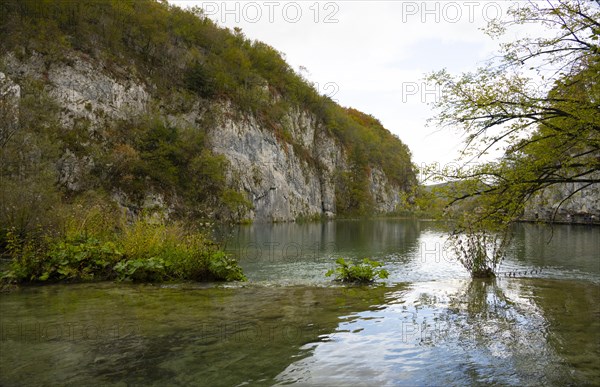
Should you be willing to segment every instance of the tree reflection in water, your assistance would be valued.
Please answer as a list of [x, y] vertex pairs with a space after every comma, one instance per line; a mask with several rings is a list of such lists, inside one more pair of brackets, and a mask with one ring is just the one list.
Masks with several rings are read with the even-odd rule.
[[[342, 316], [336, 330], [330, 333], [334, 340], [310, 344], [310, 355], [290, 365], [277, 379], [280, 383], [302, 382], [319, 385], [343, 385], [368, 379], [375, 384], [437, 385], [444, 384], [455, 385], [492, 384], [515, 385], [554, 385], [585, 384], [598, 379], [598, 371], [590, 367], [587, 373], [574, 373], [575, 363], [580, 367], [597, 360], [596, 344], [587, 344], [585, 358], [573, 359], [573, 365], [566, 356], [578, 342], [565, 340], [575, 334], [569, 326], [573, 320], [556, 321], [560, 307], [552, 303], [553, 293], [539, 294], [546, 286], [566, 294], [563, 281], [550, 281], [542, 279], [473, 279], [454, 281], [435, 281], [410, 284], [407, 288], [388, 292], [383, 303], [374, 309]], [[599, 298], [591, 296], [572, 304], [586, 311]], [[591, 331], [585, 328], [580, 334], [581, 338], [599, 338]], [[591, 316], [583, 318], [586, 324], [590, 323]], [[556, 346], [559, 341], [564, 347]]]

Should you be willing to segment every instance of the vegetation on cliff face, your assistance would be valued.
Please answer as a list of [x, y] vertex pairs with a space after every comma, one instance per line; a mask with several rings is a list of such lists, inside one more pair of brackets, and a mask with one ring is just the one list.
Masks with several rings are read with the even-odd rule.
[[[299, 156], [318, 166], [316, 156], [296, 142], [290, 135], [284, 116], [293, 109], [300, 109], [314, 114], [323, 128], [338, 139], [351, 157], [352, 171], [360, 171], [359, 181], [339, 185], [339, 196], [357, 196], [340, 207], [341, 212], [356, 212], [367, 213], [370, 208], [361, 197], [370, 195], [364, 181], [372, 166], [382, 168], [390, 182], [406, 190], [417, 182], [407, 147], [372, 117], [351, 109], [344, 109], [326, 97], [319, 95], [313, 86], [293, 70], [276, 50], [264, 43], [247, 39], [239, 29], [232, 31], [217, 26], [197, 8], [189, 11], [152, 0], [135, 1], [99, 1], [89, 2], [41, 1], [4, 1], [1, 5], [0, 31], [2, 35], [1, 50], [25, 57], [34, 52], [41, 53], [48, 66], [55, 61], [69, 61], [73, 52], [83, 54], [103, 64], [119, 78], [126, 71], [156, 88], [153, 96], [164, 101], [183, 99], [190, 93], [210, 101], [229, 101], [240, 114], [252, 114], [263, 127], [273, 131], [279, 140], [293, 144]], [[226, 162], [207, 151], [201, 133], [190, 133], [184, 128], [169, 127], [151, 117], [143, 121], [119, 123], [115, 132], [99, 133], [101, 144], [109, 140], [115, 167], [109, 173], [116, 173], [118, 181], [107, 182], [140, 194], [149, 184], [165, 193], [175, 192], [193, 201], [197, 210], [200, 202], [213, 209], [218, 202], [229, 212], [236, 212], [249, 204], [223, 186], [222, 177], [210, 173], [195, 187], [184, 187], [200, 167], [204, 171], [219, 170], [218, 164]], [[195, 195], [191, 192], [206, 184], [219, 187]], [[139, 176], [148, 176], [150, 181], [143, 181]], [[176, 103], [165, 109], [177, 109]], [[209, 129], [211, 123], [207, 122], [202, 125]]]
[[[66, 127], [61, 117], [64, 113], [50, 94], [47, 74], [12, 73], [10, 78], [21, 87], [15, 110], [8, 94], [2, 95], [0, 106], [0, 202], [0, 250], [14, 258], [34, 256], [27, 252], [35, 251], [39, 272], [15, 268], [8, 277], [19, 280], [84, 279], [89, 275], [82, 267], [71, 267], [71, 253], [109, 249], [111, 258], [97, 278], [114, 278], [134, 270], [135, 259], [152, 259], [153, 269], [175, 267], [168, 259], [140, 255], [131, 261], [121, 259], [124, 241], [135, 218], [140, 219], [148, 193], [155, 193], [166, 199], [167, 213], [155, 214], [159, 219], [192, 223], [208, 218], [223, 221], [241, 221], [252, 205], [247, 196], [231, 186], [227, 158], [212, 152], [206, 138], [223, 112], [216, 106], [230, 106], [240, 120], [251, 115], [264, 128], [273, 132], [280, 142], [292, 145], [297, 156], [319, 169], [321, 160], [291, 136], [287, 115], [295, 111], [304, 111], [316, 118], [319, 130], [336, 139], [348, 157], [349, 170], [339, 171], [337, 182], [338, 213], [369, 214], [373, 207], [368, 178], [372, 168], [382, 170], [391, 183], [407, 191], [417, 183], [408, 148], [371, 116], [339, 106], [329, 98], [321, 95], [285, 62], [281, 54], [267, 44], [246, 38], [241, 31], [221, 28], [204, 16], [201, 9], [185, 10], [155, 0], [115, 1], [7, 0], [0, 2], [0, 58], [10, 57], [23, 61], [33, 57], [42, 61], [47, 72], [56, 64], [68, 65], [79, 59], [95, 64], [114, 79], [131, 79], [142, 82], [151, 95], [147, 113], [105, 123], [100, 127], [86, 119], [77, 119]], [[125, 222], [120, 214], [101, 228], [89, 229], [84, 236], [69, 231], [69, 219], [89, 212], [94, 208], [112, 206], [115, 195], [126, 199], [130, 211]], [[171, 123], [165, 116], [190, 111], [191, 101], [199, 101], [203, 119], [193, 128]], [[78, 175], [76, 184], [60, 174], [71, 157], [78, 161], [69, 168]], [[185, 278], [165, 271], [150, 278]], [[69, 268], [60, 269], [68, 274], [56, 274], [63, 261]], [[65, 259], [55, 264], [60, 254], [66, 254]], [[0, 60], [0, 73], [8, 66]]]
[[371, 166], [378, 166], [392, 182], [396, 184], [405, 192], [410, 192], [412, 187], [416, 185], [416, 179], [410, 157], [410, 152], [407, 146], [398, 140], [384, 128], [380, 122], [372, 116], [351, 108], [344, 111], [334, 112], [328, 120], [328, 127], [337, 132], [349, 149], [349, 169], [338, 174], [336, 201], [336, 207], [339, 213], [362, 215], [370, 214], [374, 205], [372, 196], [369, 190], [369, 176], [371, 172]]

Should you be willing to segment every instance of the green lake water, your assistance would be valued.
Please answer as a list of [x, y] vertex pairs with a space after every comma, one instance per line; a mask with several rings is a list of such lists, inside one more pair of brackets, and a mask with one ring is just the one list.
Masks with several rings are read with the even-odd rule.
[[[444, 234], [435, 222], [389, 219], [368, 221], [337, 221], [301, 224], [259, 224], [240, 227], [228, 235], [226, 250], [238, 258], [250, 281], [246, 283], [142, 285], [122, 283], [105, 283], [28, 287], [0, 296], [0, 386], [91, 385], [202, 386], [284, 385], [288, 384], [341, 386], [406, 385], [600, 385], [600, 228], [564, 225], [551, 227], [521, 224], [497, 280], [472, 280], [444, 245]], [[352, 259], [370, 257], [383, 263], [391, 276], [377, 286], [339, 286], [323, 275], [339, 256]]]

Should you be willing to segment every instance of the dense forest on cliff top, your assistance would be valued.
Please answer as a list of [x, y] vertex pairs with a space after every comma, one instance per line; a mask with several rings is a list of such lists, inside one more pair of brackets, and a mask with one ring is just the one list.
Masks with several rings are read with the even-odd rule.
[[[239, 29], [233, 31], [220, 27], [204, 16], [201, 9], [183, 10], [167, 3], [150, 0], [122, 1], [9, 1], [0, 3], [0, 46], [4, 54], [11, 52], [20, 57], [40, 54], [48, 67], [54, 63], [71, 61], [74, 53], [103, 64], [104, 70], [114, 72], [115, 77], [135, 77], [149, 85], [155, 99], [168, 100], [174, 96], [191, 95], [210, 101], [226, 101], [231, 103], [239, 114], [252, 116], [266, 129], [272, 131], [279, 140], [291, 144], [296, 152], [315, 165], [319, 160], [294, 140], [285, 124], [284, 116], [294, 108], [313, 114], [332, 137], [337, 138], [347, 154], [352, 173], [343, 176], [339, 189], [338, 213], [365, 214], [370, 210], [368, 189], [365, 177], [373, 166], [382, 170], [390, 182], [407, 191], [417, 183], [408, 148], [373, 117], [353, 109], [343, 108], [329, 98], [319, 94], [312, 85], [290, 67], [279, 52], [265, 43], [246, 38]], [[149, 116], [143, 123], [122, 123], [109, 135], [124, 137], [126, 141], [114, 141], [112, 152], [95, 157], [105, 157], [104, 164], [111, 165], [127, 160], [134, 160], [118, 170], [96, 171], [98, 180], [89, 187], [107, 191], [117, 188], [131, 195], [143, 192], [149, 181], [167, 192], [174, 191], [190, 202], [229, 209], [247, 205], [243, 197], [227, 188], [222, 170], [226, 168], [226, 160], [208, 151], [202, 133], [191, 133], [168, 127]], [[38, 122], [28, 122], [33, 126], [50, 126], [51, 103], [44, 105], [33, 97], [43, 94], [43, 86], [30, 81], [29, 88], [23, 87], [23, 101], [30, 97], [30, 106], [45, 109], [46, 118], [31, 113], [29, 118], [38, 116]], [[50, 143], [60, 142], [71, 151], [78, 148], [76, 131], [62, 129], [51, 135]], [[198, 176], [200, 171], [204, 181], [192, 185], [190, 176]], [[27, 110], [27, 103], [20, 108]]]

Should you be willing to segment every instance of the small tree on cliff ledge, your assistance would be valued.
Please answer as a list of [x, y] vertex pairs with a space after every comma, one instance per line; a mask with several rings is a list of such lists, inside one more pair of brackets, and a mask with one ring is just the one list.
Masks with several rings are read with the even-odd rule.
[[[574, 183], [576, 189], [562, 200], [561, 204], [578, 192], [600, 182], [600, 1], [575, 0], [571, 1], [535, 1], [520, 3], [509, 11], [505, 20], [491, 22], [485, 32], [494, 37], [501, 36], [507, 28], [515, 25], [538, 24], [545, 37], [525, 38], [501, 45], [500, 59], [474, 72], [453, 76], [444, 70], [429, 75], [427, 80], [443, 88], [442, 98], [434, 104], [438, 114], [432, 120], [436, 125], [461, 129], [467, 137], [461, 162], [476, 160], [495, 148], [503, 151], [503, 157], [496, 161], [484, 163], [475, 168], [441, 173], [437, 177], [443, 180], [452, 179], [456, 181], [447, 190], [450, 200], [449, 209], [467, 205], [478, 210], [460, 218], [453, 235], [462, 235], [475, 244], [482, 243], [480, 237], [489, 230], [497, 235], [506, 235], [507, 226], [520, 217], [527, 202], [538, 193], [557, 184]], [[466, 267], [472, 272], [483, 273], [492, 268], [483, 263], [481, 267]], [[526, 74], [535, 74], [535, 80]]]

